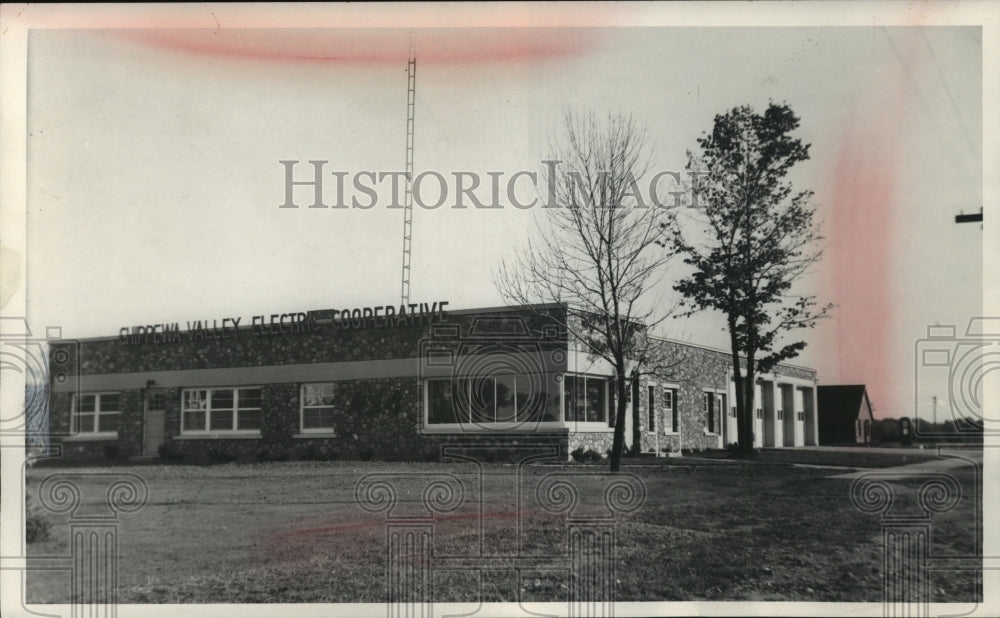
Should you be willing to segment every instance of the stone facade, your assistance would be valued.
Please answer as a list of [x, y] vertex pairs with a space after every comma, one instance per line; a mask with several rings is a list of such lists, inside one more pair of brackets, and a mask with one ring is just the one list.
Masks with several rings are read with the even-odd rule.
[[[63, 344], [53, 343], [53, 351], [64, 348], [73, 364], [84, 375], [199, 369], [257, 367], [278, 365], [402, 359], [416, 357], [422, 345], [433, 340], [430, 319], [419, 319], [397, 325], [356, 329], [333, 322], [315, 330], [270, 334], [254, 334], [253, 328], [241, 327], [224, 338], [185, 338], [179, 341], [123, 344], [118, 337], [98, 338]], [[544, 350], [565, 347], [565, 333], [560, 337], [550, 316], [559, 315], [556, 309], [541, 309], [536, 312], [522, 311], [448, 313], [443, 321], [464, 335], [475, 332], [476, 323], [485, 317], [497, 320], [508, 318], [526, 330], [526, 336], [533, 338]], [[312, 312], [322, 319], [324, 311]]]
[[[415, 359], [434, 336], [432, 328], [451, 326], [460, 338], [475, 333], [463, 354], [479, 354], [505, 340], [504, 324], [521, 325], [518, 344], [564, 363], [572, 347], [558, 326], [563, 310], [551, 307], [536, 311], [512, 309], [448, 313], [443, 323], [414, 322], [391, 327], [356, 329], [337, 326], [278, 335], [256, 335], [247, 329], [223, 339], [184, 339], [179, 341], [124, 344], [116, 337], [54, 345], [52, 350], [65, 349], [84, 377], [113, 384], [97, 390], [119, 392], [121, 405], [117, 438], [95, 440], [70, 437], [62, 442], [64, 454], [94, 456], [114, 452], [121, 458], [142, 455], [144, 447], [147, 396], [162, 394], [164, 451], [168, 456], [189, 461], [215, 460], [330, 459], [424, 460], [440, 458], [442, 447], [483, 448], [493, 456], [517, 456], [527, 445], [551, 448], [565, 459], [577, 448], [605, 455], [612, 447], [614, 396], [610, 396], [608, 426], [576, 430], [573, 423], [514, 432], [500, 427], [490, 432], [444, 431], [424, 427], [425, 410], [421, 378], [417, 374], [351, 379], [331, 374], [336, 391], [336, 426], [324, 434], [301, 431], [301, 386], [304, 381], [265, 380], [257, 385], [261, 390], [261, 422], [259, 435], [183, 434], [181, 424], [182, 391], [187, 387], [206, 388], [202, 385], [155, 383], [145, 375], [151, 372], [178, 372], [179, 380], [205, 370], [250, 371], [254, 368]], [[668, 362], [657, 373], [642, 376], [637, 399], [626, 406], [630, 419], [637, 409], [639, 422], [626, 441], [638, 435], [640, 452], [677, 452], [718, 447], [726, 410], [722, 410], [714, 433], [709, 433], [702, 405], [704, 391], [729, 393], [731, 359], [727, 353], [677, 342], [661, 341]], [[659, 398], [665, 386], [676, 390], [677, 432], [663, 433], [672, 422], [660, 399], [657, 403], [657, 433], [648, 432], [648, 386], [654, 384]], [[70, 433], [71, 388], [55, 389], [50, 400], [50, 432], [64, 436]], [[813, 381], [816, 372], [805, 368], [781, 365], [775, 374]], [[476, 330], [486, 315], [497, 330], [491, 334]], [[113, 386], [119, 375], [129, 386]]]

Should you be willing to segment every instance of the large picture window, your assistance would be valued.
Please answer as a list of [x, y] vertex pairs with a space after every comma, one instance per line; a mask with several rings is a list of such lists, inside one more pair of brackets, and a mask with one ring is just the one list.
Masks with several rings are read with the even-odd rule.
[[121, 409], [120, 394], [115, 392], [107, 392], [103, 393], [91, 393], [74, 395], [72, 405], [72, 415], [71, 432], [75, 434], [86, 435], [104, 434], [113, 435], [117, 434]]
[[302, 386], [301, 423], [301, 431], [306, 432], [327, 432], [331, 433], [335, 431], [335, 423], [338, 412], [336, 406], [336, 385], [332, 383], [324, 384], [306, 384]]
[[597, 422], [606, 423], [608, 416], [608, 391], [609, 380], [605, 378], [577, 375], [567, 375], [564, 379], [564, 396], [565, 408], [564, 417], [567, 422]]
[[239, 432], [254, 433], [259, 432], [261, 420], [261, 387], [256, 387], [232, 388], [187, 389], [182, 392], [182, 433], [212, 433]]
[[550, 382], [552, 378], [541, 375], [504, 375], [455, 378], [431, 379], [426, 382], [428, 407], [427, 419], [428, 425], [517, 423], [558, 421], [558, 392]]

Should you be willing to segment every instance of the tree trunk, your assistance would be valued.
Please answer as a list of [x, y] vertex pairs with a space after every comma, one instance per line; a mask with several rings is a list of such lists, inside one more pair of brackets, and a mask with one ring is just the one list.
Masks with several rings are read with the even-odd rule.
[[630, 378], [630, 382], [629, 389], [633, 398], [631, 411], [632, 417], [632, 446], [631, 450], [633, 454], [639, 454], [641, 451], [641, 414], [638, 404], [641, 393], [638, 387], [638, 375], [634, 373]]
[[729, 322], [737, 411], [737, 438], [740, 457], [745, 459], [753, 457], [753, 430], [754, 396], [753, 363], [748, 354], [745, 374], [740, 366], [740, 358], [738, 340], [736, 335], [734, 320]]
[[752, 433], [754, 408], [755, 380], [755, 375], [752, 351], [748, 349], [746, 370], [744, 376], [745, 418], [744, 434], [740, 436], [740, 453], [743, 458], [751, 458], [753, 455], [753, 444]]
[[625, 416], [627, 407], [625, 371], [620, 367], [616, 367], [616, 378], [615, 382], [616, 390], [616, 409], [612, 450], [610, 461], [610, 468], [611, 472], [619, 472], [624, 446]]

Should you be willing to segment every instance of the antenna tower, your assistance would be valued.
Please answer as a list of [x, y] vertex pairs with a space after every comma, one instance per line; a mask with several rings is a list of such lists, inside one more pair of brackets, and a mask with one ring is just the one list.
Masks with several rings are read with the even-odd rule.
[[406, 158], [406, 178], [404, 200], [404, 213], [401, 300], [401, 304], [408, 304], [410, 293], [410, 287], [412, 232], [412, 191], [413, 169], [414, 121], [415, 93], [415, 79], [416, 63], [414, 34], [411, 30], [409, 41], [409, 57], [407, 70], [408, 78], [407, 109]]

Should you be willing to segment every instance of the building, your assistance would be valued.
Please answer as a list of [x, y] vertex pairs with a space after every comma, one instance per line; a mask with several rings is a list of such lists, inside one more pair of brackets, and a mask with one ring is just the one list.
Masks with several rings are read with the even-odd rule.
[[872, 409], [865, 385], [827, 385], [818, 387], [819, 425], [819, 436], [820, 444], [868, 444], [872, 442], [872, 431], [874, 420]]
[[[445, 311], [447, 302], [262, 316], [196, 322], [124, 327], [116, 337], [58, 341], [51, 346], [50, 431], [66, 455], [114, 452], [120, 456], [205, 455], [265, 459], [289, 457], [415, 459], [434, 458], [442, 444], [457, 443], [501, 447], [527, 443], [556, 445], [565, 457], [577, 448], [605, 454], [611, 449], [615, 408], [612, 366], [577, 350], [562, 328], [567, 310], [562, 305]], [[638, 413], [639, 428], [627, 414], [626, 442], [638, 440], [644, 453], [721, 448], [737, 439], [731, 361], [728, 352], [670, 340], [656, 340], [674, 361], [667, 375], [646, 376], [632, 390], [627, 410]], [[755, 439], [759, 446], [796, 446], [817, 443], [815, 370], [782, 364], [758, 382]]]

